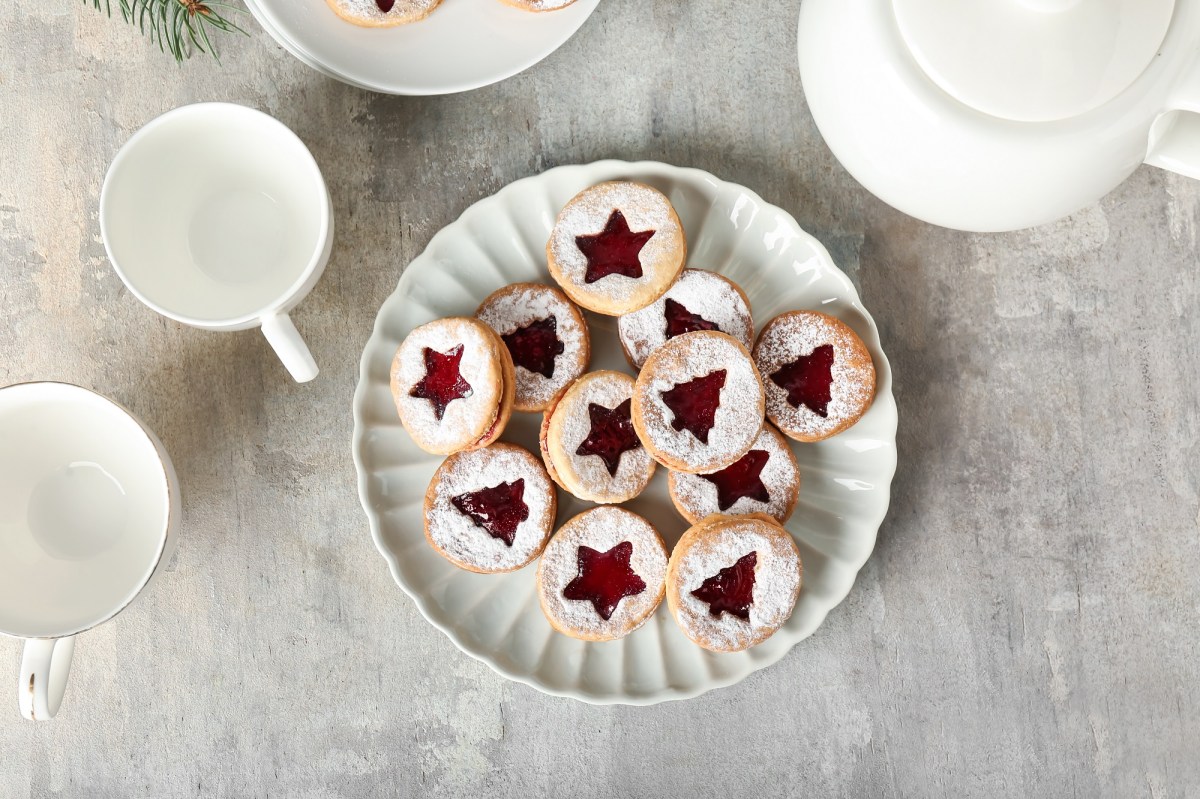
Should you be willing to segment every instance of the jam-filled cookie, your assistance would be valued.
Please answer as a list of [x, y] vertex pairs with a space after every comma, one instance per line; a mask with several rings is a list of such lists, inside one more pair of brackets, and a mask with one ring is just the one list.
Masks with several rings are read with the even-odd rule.
[[343, 19], [354, 24], [366, 27], [390, 27], [413, 22], [423, 19], [439, 5], [442, 0], [327, 0], [328, 5]]
[[764, 396], [758, 372], [745, 347], [730, 336], [716, 331], [699, 331], [672, 338], [648, 357], [636, 382], [632, 404], [632, 417], [639, 436], [652, 457], [670, 469], [691, 473], [712, 472], [728, 466], [747, 453], [763, 426]]
[[731, 281], [713, 272], [696, 269], [685, 269], [679, 278], [664, 295], [647, 307], [620, 317], [618, 323], [619, 338], [627, 360], [636, 370], [641, 368], [649, 354], [668, 340], [686, 333], [704, 330], [716, 330], [730, 335], [749, 349], [753, 345], [754, 329], [749, 302], [741, 288]]
[[638, 496], [650, 482], [656, 467], [655, 462], [644, 448], [633, 427], [631, 409], [634, 380], [628, 375], [613, 371], [598, 371], [586, 375], [571, 385], [547, 412], [541, 445], [549, 470], [559, 484], [578, 498], [599, 503], [620, 503]]
[[543, 411], [554, 397], [586, 370], [590, 360], [590, 334], [581, 311], [559, 291], [549, 286], [532, 283], [518, 283], [496, 290], [480, 306], [475, 316], [499, 334], [507, 347], [516, 368], [515, 410], [530, 412]]
[[566, 390], [564, 389], [549, 405], [544, 413], [539, 430], [539, 450], [545, 467], [553, 482], [564, 490], [568, 490], [557, 473], [548, 451], [548, 433], [554, 409], [558, 401]]
[[651, 187], [636, 182], [619, 181], [599, 184], [582, 192], [568, 202], [559, 214], [547, 244], [548, 267], [551, 275], [569, 297], [583, 307], [601, 314], [616, 316], [643, 308], [658, 299], [678, 277], [686, 258], [685, 235], [679, 219], [666, 196]]
[[603, 641], [621, 638], [639, 627], [651, 616], [662, 600], [669, 555], [655, 527], [635, 513], [613, 506], [600, 506], [584, 512], [567, 521], [550, 540], [539, 563], [536, 581], [541, 606], [552, 627], [568, 636], [591, 641]]
[[857, 422], [872, 404], [875, 391], [875, 370], [871, 355], [862, 341], [848, 325], [833, 317], [816, 311], [794, 311], [779, 315], [765, 325], [753, 350], [755, 361], [762, 375], [766, 396], [766, 412], [769, 419], [787, 436], [805, 442], [819, 441], [840, 433]]
[[771, 425], [765, 424], [750, 450], [737, 461], [721, 470], [706, 474], [691, 474], [673, 471], [669, 475], [670, 495], [678, 511], [692, 524], [712, 515], [744, 515], [756, 513], [767, 514], [782, 524], [790, 517], [796, 502], [800, 486], [800, 474], [795, 457], [785, 438]]
[[487, 446], [501, 435], [513, 410], [515, 377], [512, 360], [502, 339], [484, 323], [471, 318], [445, 318], [428, 323], [412, 330], [399, 347], [391, 368], [391, 388], [401, 422], [416, 444], [428, 453], [442, 454]]
[[538, 12], [547, 12], [561, 9], [573, 4], [577, 0], [503, 0], [508, 4], [527, 11]]
[[693, 641], [708, 650], [718, 652], [740, 651], [764, 641], [777, 631], [791, 616], [800, 589], [802, 568], [799, 553], [792, 537], [768, 515], [709, 517], [686, 531], [673, 550], [667, 576], [667, 601], [670, 612], [685, 634]]
[[551, 532], [556, 512], [555, 489], [538, 459], [520, 446], [498, 442], [486, 448], [459, 452], [446, 459], [435, 473], [427, 490], [424, 503], [425, 535], [432, 547], [456, 566], [479, 573], [495, 573], [513, 571], [529, 563], [542, 551]]

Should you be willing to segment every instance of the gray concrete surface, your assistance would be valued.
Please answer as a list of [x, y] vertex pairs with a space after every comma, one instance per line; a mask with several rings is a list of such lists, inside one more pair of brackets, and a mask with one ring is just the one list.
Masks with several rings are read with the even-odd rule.
[[[223, 66], [199, 59], [179, 70], [132, 32], [71, 1], [15, 0], [0, 29], [0, 381], [68, 379], [113, 395], [149, 421], [173, 454], [186, 491], [184, 539], [170, 572], [122, 617], [82, 638], [64, 710], [53, 724], [24, 723], [0, 678], [0, 796], [553, 796], [601, 797], [914, 796], [1183, 797], [1200, 795], [1200, 351], [1200, 272], [1197, 267], [1200, 185], [1145, 167], [1104, 201], [1055, 226], [998, 237], [958, 234], [916, 223], [870, 197], [835, 162], [807, 116], [794, 58], [797, 0], [744, 5], [713, 0], [606, 0], [582, 32], [544, 63], [501, 85], [458, 96], [418, 99], [375, 96], [326, 79], [295, 62], [263, 33], [226, 41]], [[752, 187], [826, 242], [860, 287], [894, 365], [901, 420], [895, 499], [875, 552], [848, 601], [781, 663], [732, 688], [657, 708], [591, 707], [511, 684], [457, 651], [393, 585], [357, 503], [349, 445], [358, 356], [378, 307], [430, 236], [481, 196], [551, 166], [606, 157], [647, 158], [700, 167]], [[172, 106], [212, 98], [258, 106], [290, 124], [312, 148], [331, 185], [340, 231], [329, 273], [295, 316], [325, 371], [313, 385], [293, 385], [256, 332], [218, 336], [160, 320], [128, 294], [107, 264], [96, 227], [99, 184], [111, 155], [137, 127]], [[20, 646], [0, 641], [0, 677], [15, 683]]]

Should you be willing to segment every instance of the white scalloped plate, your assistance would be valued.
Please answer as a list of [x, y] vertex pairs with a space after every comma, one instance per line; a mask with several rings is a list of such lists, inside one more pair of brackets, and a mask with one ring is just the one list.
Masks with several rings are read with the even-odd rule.
[[[700, 171], [650, 162], [607, 162], [561, 167], [515, 182], [468, 208], [458, 220], [444, 228], [403, 272], [398, 287], [382, 307], [363, 355], [354, 404], [354, 452], [361, 496], [376, 544], [400, 587], [414, 599], [424, 616], [462, 649], [505, 676], [549, 693], [596, 703], [644, 704], [689, 697], [736, 682], [781, 658], [791, 647], [814, 632], [830, 610], [843, 600], [871, 552], [887, 508], [896, 461], [895, 436], [897, 420], [890, 369], [873, 322], [848, 278], [834, 265], [827, 251], [784, 211], [770, 205], [749, 190]], [[554, 632], [542, 614], [533, 585], [536, 564], [507, 575], [479, 575], [456, 569], [429, 548], [423, 533], [423, 494], [440, 458], [420, 452], [401, 428], [389, 389], [389, 368], [397, 347], [411, 329], [435, 318], [470, 314], [491, 291], [515, 281], [549, 281], [543, 250], [558, 210], [577, 192], [600, 181], [629, 177], [655, 186], [670, 198], [683, 222], [689, 244], [689, 265], [724, 273], [746, 289], [758, 326], [785, 309], [819, 309], [845, 320], [865, 340], [877, 367], [878, 392], [871, 410], [850, 431], [818, 444], [794, 444], [803, 479], [798, 506], [787, 527], [798, 541], [804, 568], [803, 586], [793, 617], [773, 638], [743, 653], [711, 654], [691, 643], [675, 625], [664, 603], [647, 624], [623, 640], [589, 644]], [[668, 500], [665, 469], [659, 469], [648, 491], [627, 506], [651, 519], [672, 546], [687, 526]], [[630, 370], [620, 352], [613, 319], [589, 314], [594, 354], [592, 368]], [[537, 451], [538, 414], [515, 414], [504, 438]], [[590, 506], [561, 492], [559, 522]]]
[[539, 62], [564, 44], [594, 11], [600, 0], [578, 0], [566, 8], [551, 12], [533, 13], [514, 8], [498, 0], [446, 0], [422, 21], [385, 29], [358, 27], [339, 18], [323, 0], [246, 0], [247, 9], [274, 39], [300, 61], [322, 73], [357, 87], [378, 92], [405, 95], [434, 95], [466, 91], [503, 80]]

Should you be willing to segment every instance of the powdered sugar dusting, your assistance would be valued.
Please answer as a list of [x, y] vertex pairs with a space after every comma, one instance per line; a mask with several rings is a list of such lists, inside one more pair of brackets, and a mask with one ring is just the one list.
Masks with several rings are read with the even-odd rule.
[[[639, 183], [620, 181], [600, 184], [579, 194], [562, 209], [552, 231], [548, 246], [557, 267], [577, 292], [617, 302], [628, 300], [646, 287], [662, 280], [664, 271], [677, 269], [685, 246], [682, 230], [667, 198], [656, 190]], [[635, 279], [620, 275], [609, 275], [591, 284], [585, 284], [587, 259], [576, 244], [576, 236], [597, 234], [602, 231], [614, 210], [620, 210], [632, 231], [654, 230], [655, 234], [646, 243], [639, 254], [644, 276]]]
[[[748, 450], [762, 428], [764, 400], [758, 373], [745, 350], [726, 334], [705, 331], [686, 334], [666, 342], [647, 362], [637, 381], [635, 405], [640, 405], [645, 437], [652, 450], [684, 465], [670, 464], [676, 468], [709, 472], [730, 464]], [[707, 443], [703, 443], [687, 429], [675, 430], [671, 425], [674, 415], [661, 396], [676, 386], [721, 369], [726, 370], [726, 378]]]
[[532, 372], [520, 366], [516, 367], [516, 404], [523, 408], [542, 408], [560, 391], [583, 373], [587, 366], [587, 330], [582, 315], [559, 290], [539, 284], [515, 284], [499, 290], [487, 298], [477, 311], [477, 317], [503, 337], [532, 323], [554, 317], [556, 324], [556, 334], [565, 349], [556, 358], [552, 377], [548, 378], [537, 372]]
[[649, 482], [655, 470], [655, 462], [645, 448], [640, 446], [622, 453], [616, 474], [610, 475], [603, 459], [594, 455], [580, 455], [576, 452], [591, 430], [590, 403], [612, 410], [632, 396], [635, 381], [630, 376], [614, 371], [603, 371], [588, 374], [573, 386], [554, 409], [550, 430], [554, 440], [548, 451], [556, 472], [573, 493], [583, 499], [598, 502], [623, 502], [639, 495]]
[[751, 312], [741, 291], [728, 280], [712, 272], [696, 269], [686, 269], [668, 291], [655, 302], [643, 309], [620, 316], [618, 323], [620, 339], [635, 368], [640, 369], [651, 352], [667, 341], [665, 307], [667, 298], [679, 303], [689, 311], [716, 325], [719, 330], [733, 337], [748, 349], [752, 346], [754, 329]]
[[[543, 608], [560, 626], [594, 639], [608, 639], [622, 636], [642, 625], [657, 607], [662, 598], [668, 561], [666, 550], [655, 528], [643, 518], [629, 511], [614, 506], [600, 506], [577, 515], [560, 528], [545, 549], [538, 570], [538, 587]], [[623, 598], [609, 620], [605, 621], [588, 601], [565, 599], [562, 591], [578, 572], [578, 547], [582, 545], [605, 553], [624, 541], [632, 542], [631, 568], [646, 584], [645, 590], [636, 595]]]
[[[734, 519], [716, 528], [690, 530], [676, 547], [675, 583], [678, 591], [676, 613], [677, 621], [690, 637], [720, 651], [737, 651], [762, 641], [786, 622], [793, 610], [801, 581], [801, 564], [793, 543], [786, 531], [760, 519]], [[727, 612], [713, 618], [708, 604], [692, 595], [706, 579], [733, 565], [743, 556], [753, 551], [757, 553], [753, 601], [746, 621]]]
[[508, 0], [511, 4], [533, 11], [549, 11], [556, 10], [567, 7], [577, 0]]
[[[427, 497], [426, 530], [428, 536], [452, 561], [478, 571], [489, 572], [509, 571], [523, 566], [535, 557], [545, 544], [554, 521], [554, 488], [539, 461], [527, 451], [514, 445], [498, 444], [483, 449], [460, 452], [448, 458], [436, 472], [430, 487], [432, 496]], [[488, 533], [451, 503], [454, 497], [518, 480], [525, 481], [523, 500], [529, 509], [528, 517], [518, 525], [512, 547]]]
[[349, 17], [378, 24], [419, 20], [439, 5], [442, 0], [396, 0], [389, 11], [381, 10], [376, 0], [330, 0], [337, 8]]
[[770, 515], [782, 523], [789, 517], [795, 503], [800, 476], [795, 457], [784, 438], [771, 425], [765, 425], [750, 449], [766, 451], [768, 458], [759, 476], [770, 497], [766, 503], [750, 497], [741, 497], [725, 511], [720, 510], [717, 486], [700, 475], [674, 471], [670, 475], [670, 488], [672, 497], [688, 518], [699, 520], [714, 514], [733, 516], [760, 513]]
[[[875, 386], [875, 370], [869, 352], [850, 328], [835, 318], [816, 311], [796, 311], [783, 314], [771, 320], [764, 328], [754, 349], [754, 359], [762, 375], [768, 416], [787, 434], [812, 439], [823, 438], [841, 431], [855, 422], [873, 401]], [[834, 347], [834, 363], [832, 369], [831, 399], [826, 408], [827, 416], [821, 417], [803, 404], [796, 408], [787, 401], [787, 391], [771, 381], [770, 376], [799, 357], [809, 355], [818, 347], [827, 344]]]
[[[402, 343], [393, 362], [391, 375], [396, 406], [405, 427], [423, 448], [445, 451], [465, 443], [462, 439], [477, 430], [476, 438], [481, 437], [495, 419], [500, 404], [502, 388], [501, 367], [495, 356], [493, 339], [477, 321], [469, 319], [449, 318], [428, 323], [413, 330]], [[429, 348], [441, 353], [448, 353], [461, 344], [464, 348], [459, 367], [461, 376], [471, 387], [472, 395], [449, 402], [441, 421], [436, 418], [432, 401], [411, 396], [411, 391], [426, 375], [424, 349]]]

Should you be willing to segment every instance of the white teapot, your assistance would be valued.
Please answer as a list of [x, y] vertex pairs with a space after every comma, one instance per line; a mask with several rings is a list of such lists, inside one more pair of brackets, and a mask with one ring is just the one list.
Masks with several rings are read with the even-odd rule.
[[877, 196], [902, 211], [937, 225], [973, 231], [1011, 230], [1053, 221], [1101, 198], [1144, 162], [1200, 178], [1200, 0], [803, 0], [799, 24], [799, 56], [802, 81], [811, 113], [832, 151], [852, 175]]

